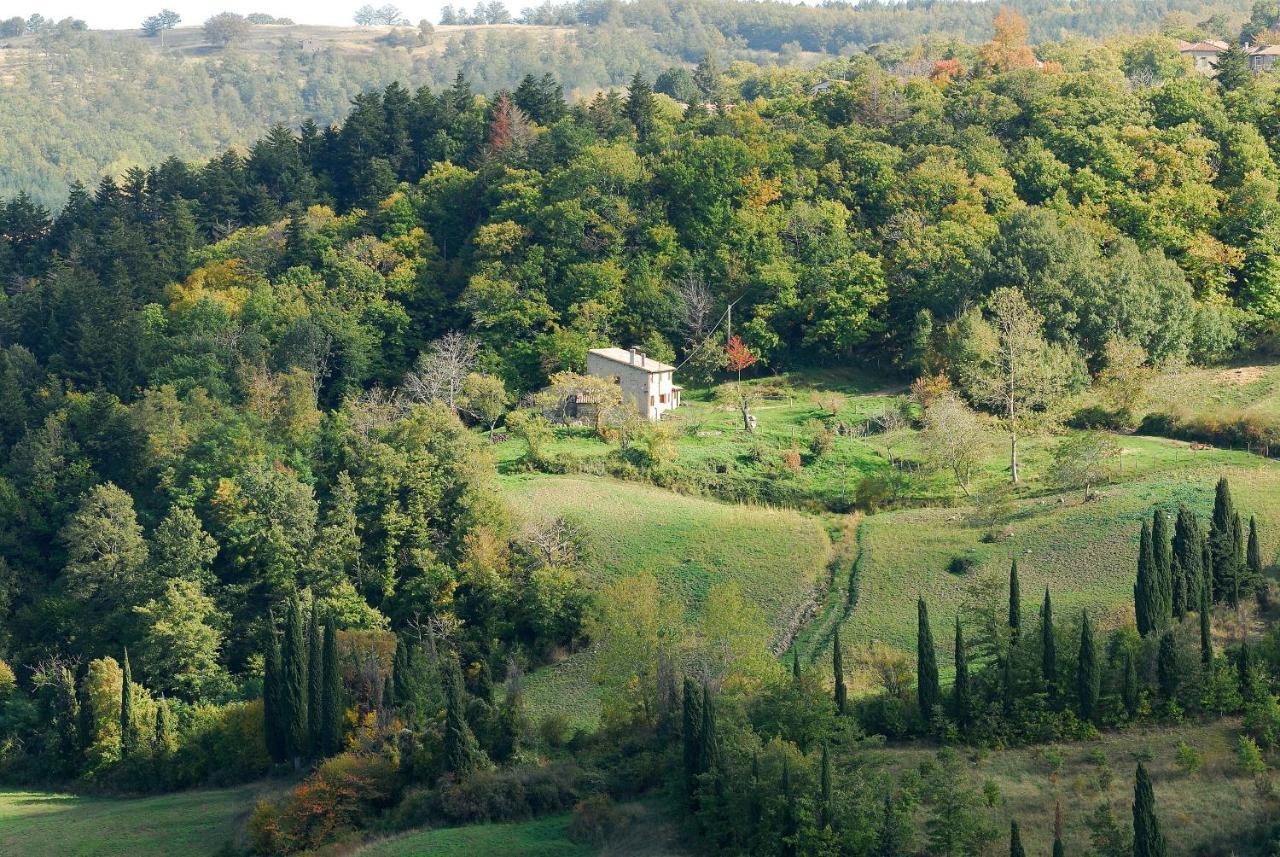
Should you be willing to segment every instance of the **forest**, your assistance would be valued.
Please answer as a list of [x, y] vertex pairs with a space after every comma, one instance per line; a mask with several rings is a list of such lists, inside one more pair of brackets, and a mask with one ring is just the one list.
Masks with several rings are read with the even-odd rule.
[[[0, 777], [7, 786], [154, 795], [270, 780], [231, 851], [283, 855], [432, 827], [566, 815], [576, 844], [609, 842], [656, 796], [689, 854], [1023, 854], [1088, 841], [1092, 854], [1278, 853], [1272, 766], [1280, 748], [1280, 640], [1271, 554], [1280, 532], [1270, 458], [1280, 420], [1183, 382], [1169, 407], [1151, 405], [1161, 378], [1263, 383], [1280, 334], [1280, 84], [1226, 60], [1214, 78], [1195, 72], [1173, 37], [1213, 37], [1217, 24], [1169, 23], [1168, 32], [1119, 36], [1132, 9], [1092, 19], [1101, 40], [1055, 38], [1055, 9], [1000, 10], [987, 36], [862, 52], [813, 64], [771, 65], [700, 53], [696, 65], [630, 63], [625, 85], [571, 100], [566, 82], [542, 70], [483, 88], [462, 71], [415, 89], [396, 81], [354, 94], [342, 120], [275, 124], [243, 149], [70, 182], [61, 208], [13, 191], [0, 203]], [[588, 350], [610, 344], [674, 364], [690, 391], [687, 422], [646, 423], [585, 370]], [[744, 554], [713, 567], [716, 545], [629, 562], [608, 522], [658, 507], [657, 524], [734, 523]], [[1014, 788], [971, 775], [989, 754], [1031, 748], [1055, 795], [1031, 825]], [[1255, 813], [1215, 829], [1213, 814], [1160, 804], [1181, 783], [1244, 783]], [[552, 511], [568, 493], [637, 492], [617, 519], [593, 501], [590, 517]], [[589, 692], [560, 693], [575, 712], [546, 709], [546, 676], [573, 664], [589, 673]], [[554, 24], [660, 14], [651, 4], [550, 9]], [[1091, 741], [1087, 775], [1059, 789], [1060, 745]], [[876, 570], [928, 565], [946, 584], [905, 591]], [[760, 7], [876, 22], [877, 9]], [[1162, 729], [1182, 732], [1170, 763], [1144, 745]], [[725, 37], [773, 49], [748, 14]], [[573, 426], [566, 404], [591, 396], [598, 414]], [[1280, 20], [1261, 2], [1248, 21], [1259, 33]], [[1199, 745], [1218, 735], [1229, 748], [1206, 766]]]

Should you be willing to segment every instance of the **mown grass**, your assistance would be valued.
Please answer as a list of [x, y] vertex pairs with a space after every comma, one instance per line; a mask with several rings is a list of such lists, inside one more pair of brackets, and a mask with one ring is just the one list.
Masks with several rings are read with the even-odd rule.
[[568, 835], [569, 815], [563, 814], [528, 821], [437, 829], [413, 833], [368, 845], [354, 852], [362, 857], [482, 857], [585, 857], [596, 854], [598, 850], [572, 841]]
[[[1152, 777], [1158, 813], [1170, 855], [1253, 853], [1239, 847], [1267, 809], [1252, 777], [1239, 771], [1234, 751], [1238, 722], [1227, 720], [1204, 725], [1187, 725], [1109, 733], [1094, 741], [987, 752], [959, 749], [967, 762], [967, 778], [978, 789], [989, 779], [999, 790], [1000, 800], [990, 814], [999, 832], [988, 853], [1007, 854], [1009, 820], [1018, 820], [1027, 854], [1050, 854], [1055, 804], [1060, 799], [1064, 814], [1064, 843], [1066, 854], [1090, 853], [1088, 817], [1100, 803], [1108, 803], [1121, 830], [1130, 828], [1134, 773], [1137, 761], [1143, 759]], [[919, 746], [890, 748], [870, 754], [892, 769], [905, 770], [933, 757], [936, 750]], [[1182, 739], [1203, 757], [1203, 767], [1197, 773], [1184, 773], [1175, 763], [1176, 746]], [[914, 846], [925, 846], [918, 824]]]
[[[663, 591], [680, 599], [688, 622], [696, 621], [708, 591], [723, 582], [737, 585], [746, 599], [760, 608], [776, 634], [793, 625], [825, 577], [831, 547], [829, 536], [818, 519], [791, 511], [730, 504], [676, 494], [649, 486], [593, 477], [520, 476], [503, 478], [505, 492], [517, 515], [529, 522], [564, 515], [580, 527], [590, 552], [586, 561], [588, 584], [597, 588], [613, 580], [642, 573], [653, 574]], [[535, 722], [552, 714], [565, 714], [572, 728], [590, 729], [598, 720], [599, 694], [591, 682], [591, 659], [588, 651], [526, 677], [526, 697]]]
[[[1280, 464], [1240, 453], [1211, 454], [1222, 466], [1152, 469], [1155, 475], [1105, 487], [1096, 499], [1084, 504], [1079, 494], [1042, 496], [1021, 501], [1007, 526], [1008, 538], [993, 544], [982, 541], [985, 529], [970, 525], [967, 509], [916, 509], [869, 516], [860, 529], [856, 605], [842, 626], [842, 642], [849, 656], [875, 640], [914, 656], [917, 597], [923, 596], [929, 605], [931, 623], [944, 660], [950, 661], [950, 626], [976, 581], [990, 580], [1003, 587], [1012, 558], [1018, 559], [1024, 613], [1033, 618], [1046, 587], [1052, 592], [1058, 622], [1076, 622], [1083, 607], [1105, 628], [1132, 620], [1132, 593], [1140, 525], [1157, 505], [1171, 512], [1182, 502], [1199, 512], [1206, 522], [1212, 507], [1215, 483], [1221, 474], [1229, 478], [1236, 506], [1245, 518], [1257, 514], [1265, 562], [1274, 562], [1280, 543]], [[971, 558], [974, 567], [966, 574], [952, 574], [950, 564], [957, 557]], [[1173, 442], [1149, 441], [1155, 447]], [[821, 652], [808, 652], [814, 660]]]
[[167, 857], [171, 855], [214, 855], [234, 838], [240, 819], [249, 811], [261, 787], [246, 786], [230, 789], [193, 791], [138, 799], [113, 799], [27, 791], [0, 792], [0, 854], [28, 857]]

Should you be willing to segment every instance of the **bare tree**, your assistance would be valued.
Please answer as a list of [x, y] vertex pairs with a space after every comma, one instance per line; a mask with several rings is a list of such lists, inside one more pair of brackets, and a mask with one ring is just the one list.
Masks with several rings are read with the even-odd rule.
[[523, 540], [529, 550], [541, 565], [563, 567], [574, 566], [579, 562], [586, 542], [586, 538], [580, 527], [573, 521], [563, 516], [558, 516], [529, 524], [524, 530]]
[[950, 469], [963, 493], [968, 496], [973, 469], [980, 459], [983, 443], [982, 427], [978, 417], [956, 394], [948, 392], [934, 398], [924, 410], [924, 428], [921, 434], [926, 460], [933, 470]]
[[680, 316], [687, 342], [691, 348], [700, 346], [710, 333], [714, 319], [715, 297], [700, 276], [688, 272], [677, 284], [676, 289], [680, 304]]
[[406, 375], [402, 388], [413, 402], [444, 401], [452, 410], [457, 411], [458, 399], [467, 378], [477, 363], [477, 346], [474, 340], [460, 332], [451, 332], [429, 344], [426, 352], [420, 356], [413, 371]]
[[994, 291], [987, 300], [990, 322], [980, 318], [971, 318], [969, 350], [970, 358], [962, 370], [966, 387], [974, 399], [1000, 411], [1006, 423], [1010, 442], [1010, 474], [1012, 483], [1019, 483], [1018, 443], [1020, 422], [1025, 412], [1044, 408], [1066, 389], [1070, 372], [1070, 357], [1062, 348], [1048, 344], [1043, 335], [1043, 318], [1027, 301], [1019, 289], [1001, 288]]

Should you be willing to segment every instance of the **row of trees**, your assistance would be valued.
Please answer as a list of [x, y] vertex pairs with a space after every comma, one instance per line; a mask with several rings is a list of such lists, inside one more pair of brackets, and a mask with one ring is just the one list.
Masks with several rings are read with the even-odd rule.
[[299, 769], [303, 760], [330, 757], [341, 749], [344, 710], [337, 652], [335, 624], [331, 616], [320, 623], [316, 606], [311, 607], [309, 623], [303, 621], [303, 612], [296, 597], [289, 602], [281, 636], [277, 636], [273, 621], [268, 624], [268, 644], [264, 656], [263, 706], [266, 744], [273, 761], [290, 761]]

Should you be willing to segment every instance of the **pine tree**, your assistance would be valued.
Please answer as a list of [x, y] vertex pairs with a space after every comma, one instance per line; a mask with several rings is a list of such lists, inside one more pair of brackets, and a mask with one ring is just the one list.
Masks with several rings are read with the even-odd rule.
[[1172, 551], [1167, 516], [1158, 508], [1153, 511], [1153, 521], [1151, 534], [1154, 565], [1156, 573], [1157, 588], [1160, 600], [1159, 604], [1160, 628], [1166, 627], [1173, 611], [1173, 596]]
[[1076, 683], [1078, 714], [1082, 720], [1092, 722], [1096, 715], [1100, 684], [1100, 677], [1092, 628], [1086, 611], [1082, 611], [1080, 646], [1077, 666]]
[[955, 624], [955, 636], [954, 653], [955, 675], [953, 694], [953, 716], [962, 731], [967, 733], [971, 724], [972, 708], [970, 693], [967, 652], [959, 617], [957, 617]]
[[266, 643], [264, 657], [264, 675], [263, 696], [265, 741], [268, 754], [274, 762], [281, 763], [287, 759], [287, 751], [281, 655], [279, 638], [274, 626], [274, 619], [269, 616], [266, 631]]
[[1236, 553], [1233, 524], [1235, 513], [1227, 479], [1223, 476], [1217, 484], [1214, 507], [1209, 530], [1208, 543], [1213, 579], [1213, 596], [1215, 603], [1230, 598], [1233, 591], [1234, 564]]
[[1058, 678], [1055, 636], [1050, 593], [1046, 586], [1044, 598], [1041, 610], [1041, 636], [1042, 650], [1041, 677], [1045, 687], [1051, 699], [1055, 697], [1057, 692]]
[[1139, 678], [1134, 654], [1132, 650], [1126, 650], [1121, 690], [1122, 701], [1130, 720], [1137, 715], [1140, 699]]
[[636, 128], [638, 140], [642, 142], [647, 139], [654, 126], [654, 117], [656, 109], [653, 89], [638, 70], [634, 75], [629, 85], [625, 114]]
[[1012, 640], [1016, 641], [1019, 637], [1021, 629], [1021, 613], [1020, 590], [1016, 557], [1011, 563], [1009, 578], [1009, 606], [1008, 621]]
[[847, 689], [844, 679], [843, 671], [842, 652], [839, 633], [839, 626], [837, 625], [834, 632], [833, 641], [833, 667], [834, 689], [834, 699], [838, 715], [846, 713], [847, 701]]
[[702, 754], [702, 697], [696, 684], [691, 678], [685, 677], [683, 684], [683, 706], [682, 729], [684, 773], [684, 784], [691, 807], [696, 807], [696, 789], [699, 764]]
[[323, 670], [320, 632], [318, 622], [317, 610], [314, 605], [310, 613], [307, 631], [308, 635], [308, 689], [307, 693], [308, 707], [308, 756], [313, 758], [320, 754], [321, 740], [321, 715]]
[[138, 735], [134, 709], [134, 693], [132, 685], [131, 668], [127, 648], [123, 651], [122, 668], [122, 679], [120, 721], [121, 759], [127, 759], [133, 755], [137, 747], [137, 739]]
[[1202, 663], [1206, 668], [1211, 666], [1213, 661], [1213, 653], [1211, 629], [1212, 616], [1208, 581], [1200, 588], [1199, 617], [1201, 655]]
[[1258, 534], [1256, 516], [1251, 515], [1249, 524], [1246, 565], [1248, 586], [1252, 588], [1258, 599], [1260, 607], [1264, 609], [1267, 607], [1266, 584], [1263, 571], [1263, 564]]
[[927, 727], [932, 718], [935, 708], [940, 702], [940, 690], [935, 647], [929, 624], [927, 608], [924, 598], [918, 598], [918, 631], [917, 648], [918, 668], [918, 701], [921, 715]]
[[333, 618], [329, 618], [325, 623], [322, 656], [323, 661], [321, 714], [322, 722], [320, 747], [322, 755], [330, 757], [341, 750], [344, 706], [342, 700], [342, 687], [337, 654], [336, 629]]
[[283, 717], [286, 756], [293, 761], [295, 768], [300, 767], [302, 759], [307, 755], [309, 732], [307, 720], [308, 707], [307, 702], [308, 677], [305, 627], [297, 597], [290, 600], [287, 612], [281, 649], [282, 677], [281, 709]]
[[1161, 636], [1157, 660], [1157, 676], [1161, 694], [1166, 701], [1175, 701], [1181, 678], [1177, 654], [1176, 642], [1172, 631], [1167, 631]]
[[1159, 823], [1155, 813], [1155, 804], [1152, 784], [1145, 766], [1139, 761], [1137, 768], [1135, 782], [1135, 794], [1133, 806], [1133, 826], [1134, 832], [1133, 851], [1134, 857], [1166, 857], [1166, 843], [1160, 831]]
[[1158, 570], [1156, 566], [1151, 531], [1148, 523], [1144, 521], [1141, 529], [1136, 582], [1134, 589], [1134, 598], [1137, 627], [1140, 634], [1145, 637], [1162, 627]]
[[1224, 91], [1229, 91], [1244, 87], [1251, 83], [1253, 75], [1249, 67], [1249, 58], [1247, 53], [1239, 43], [1232, 41], [1226, 50], [1220, 53], [1214, 66], [1216, 80]]
[[456, 775], [459, 780], [464, 779], [481, 765], [481, 753], [466, 718], [465, 690], [457, 654], [451, 653], [442, 659], [441, 679], [446, 702], [446, 718], [444, 742], [444, 758], [446, 770]]
[[1202, 564], [1201, 535], [1198, 521], [1193, 513], [1184, 505], [1179, 505], [1172, 542], [1172, 560], [1174, 579], [1174, 592], [1173, 615], [1179, 618], [1196, 609], [1199, 602], [1199, 591], [1202, 574]]
[[1026, 852], [1021, 842], [1019, 826], [1017, 820], [1011, 820], [1010, 825], [1010, 857], [1026, 857]]

